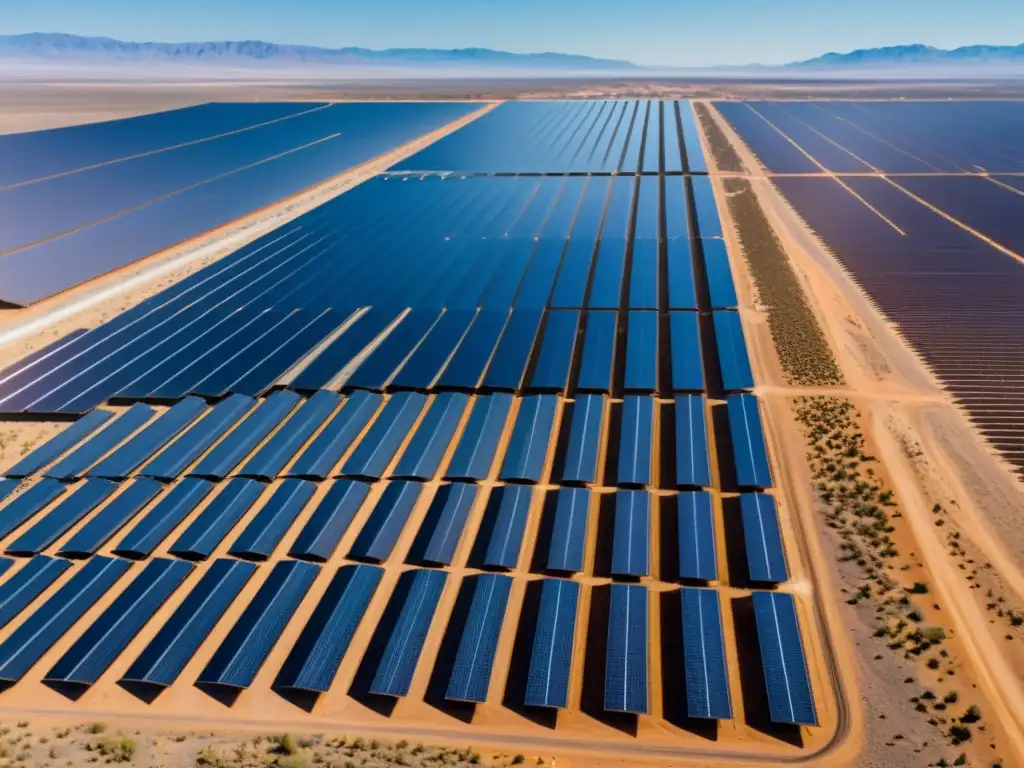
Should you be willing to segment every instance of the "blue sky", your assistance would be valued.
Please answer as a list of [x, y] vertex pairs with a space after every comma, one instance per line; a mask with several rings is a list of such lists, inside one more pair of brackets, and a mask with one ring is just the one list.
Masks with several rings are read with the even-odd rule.
[[255, 39], [336, 47], [486, 47], [517, 51], [558, 51], [676, 66], [787, 62], [827, 52], [917, 42], [946, 47], [977, 43], [1018, 44], [1024, 41], [1024, 4], [1019, 0], [713, 0], [90, 0], [0, 0], [0, 34], [40, 31], [116, 37], [129, 40], [187, 41], [233, 39]]

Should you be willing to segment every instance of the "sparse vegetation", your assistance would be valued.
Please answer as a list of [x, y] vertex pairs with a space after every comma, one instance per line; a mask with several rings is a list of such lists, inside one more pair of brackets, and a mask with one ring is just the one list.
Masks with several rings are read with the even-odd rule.
[[718, 171], [741, 173], [745, 171], [742, 161], [724, 132], [718, 124], [711, 116], [707, 107], [694, 101], [694, 110], [702, 126], [714, 159]]

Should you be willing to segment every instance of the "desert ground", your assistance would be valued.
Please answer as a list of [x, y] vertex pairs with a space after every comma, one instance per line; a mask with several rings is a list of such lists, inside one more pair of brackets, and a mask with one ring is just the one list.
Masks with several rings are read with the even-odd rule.
[[[1014, 617], [1024, 614], [1024, 525], [1020, 524], [1021, 491], [1012, 471], [994, 456], [920, 361], [772, 187], [765, 171], [711, 107], [708, 115], [736, 151], [747, 171], [713, 174], [756, 377], [766, 412], [771, 455], [782, 479], [777, 494], [793, 578], [787, 588], [797, 593], [822, 728], [803, 731], [799, 749], [751, 726], [738, 696], [736, 720], [719, 728], [715, 741], [664, 723], [658, 707], [634, 734], [616, 732], [577, 710], [561, 713], [556, 732], [499, 706], [486, 706], [467, 726], [412, 695], [396, 722], [345, 696], [342, 682], [310, 716], [268, 691], [270, 670], [276, 670], [327, 583], [319, 579], [251, 691], [230, 710], [192, 687], [177, 685], [146, 708], [113, 683], [162, 622], [153, 622], [103, 678], [111, 682], [74, 704], [31, 678], [0, 700], [0, 753], [13, 765], [75, 765], [107, 760], [149, 765], [398, 765], [541, 764], [579, 766], [623, 765], [619, 750], [638, 743], [648, 750], [629, 751], [628, 765], [754, 765], [782, 761], [819, 765], [912, 766], [953, 763], [963, 754], [970, 765], [1024, 765], [1024, 695], [1020, 673], [1024, 635]], [[193, 242], [145, 260], [27, 310], [5, 310], [0, 316], [0, 365], [6, 365], [75, 328], [94, 326], [267, 231], [367, 178], [459, 126], [453, 124], [339, 178]], [[349, 89], [316, 83], [300, 85], [231, 83], [191, 84], [5, 84], [0, 87], [0, 132], [24, 131], [108, 119], [211, 100], [247, 99], [402, 98], [402, 86]], [[868, 575], [844, 550], [811, 458], [815, 446], [807, 428], [814, 397], [847, 403], [858, 452], [873, 458], [871, 474], [883, 497], [892, 555]], [[771, 332], [771, 311], [757, 287], [757, 268], [744, 248], [743, 222], [733, 217], [733, 197], [753, 194], [771, 225], [839, 374], [829, 382], [796, 380], [784, 362], [789, 353]], [[799, 86], [770, 84], [573, 83], [453, 84], [430, 96], [491, 99], [508, 94], [537, 97], [718, 97], [792, 93]], [[65, 424], [10, 421], [0, 426], [0, 468], [9, 466]], [[518, 570], [507, 622], [514, 620], [532, 574]], [[662, 653], [652, 647], [652, 702], [660, 701]], [[217, 643], [214, 636], [181, 677], [193, 679]], [[513, 633], [504, 632], [496, 670], [511, 665]], [[219, 627], [223, 632], [259, 585], [254, 580]], [[723, 599], [728, 649], [737, 654], [729, 599]], [[434, 623], [423, 658], [431, 658], [441, 642], [444, 626]], [[406, 548], [425, 510], [421, 501], [399, 545]], [[69, 646], [66, 637], [36, 667], [45, 670]], [[587, 682], [579, 664], [571, 687], [576, 701]], [[421, 663], [413, 690], [426, 691], [430, 671]], [[353, 644], [365, 647], [374, 628], [364, 622]], [[853, 99], [871, 88], [849, 86], [832, 95]], [[496, 673], [490, 700], [500, 702], [504, 674]], [[716, 492], [716, 527], [724, 531], [721, 494]], [[385, 585], [403, 569], [395, 559], [386, 568]], [[956, 720], [975, 710], [964, 739]], [[369, 611], [381, 611], [388, 589], [380, 589]], [[577, 632], [577, 657], [585, 654], [586, 631]], [[101, 612], [110, 595], [91, 609], [85, 624]], [[747, 179], [750, 191], [737, 192], [729, 183]], [[597, 526], [590, 526], [588, 549], [592, 560]], [[725, 582], [721, 595], [743, 595]], [[705, 134], [709, 158], [719, 151]], [[721, 562], [729, 561], [724, 542], [719, 540]], [[865, 594], [865, 583], [887, 584]], [[658, 552], [657, 522], [651, 550]], [[606, 583], [585, 575], [583, 584]]]

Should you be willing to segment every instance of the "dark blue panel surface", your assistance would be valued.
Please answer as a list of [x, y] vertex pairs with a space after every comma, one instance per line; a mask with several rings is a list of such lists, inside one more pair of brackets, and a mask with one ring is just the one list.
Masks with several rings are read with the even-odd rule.
[[194, 425], [169, 447], [147, 463], [138, 474], [166, 480], [175, 479], [256, 405], [255, 399], [242, 395], [232, 395], [216, 405], [201, 421]]
[[14, 630], [0, 646], [0, 680], [12, 683], [18, 681], [107, 591], [131, 566], [129, 562], [116, 558], [96, 557], [91, 559], [29, 617]]
[[4, 627], [27, 607], [65, 572], [72, 567], [71, 563], [63, 559], [38, 556], [30, 559], [14, 574], [0, 586], [0, 627]]
[[292, 557], [320, 562], [326, 562], [332, 555], [369, 493], [371, 486], [359, 481], [342, 479], [335, 481], [297, 537], [288, 554]]
[[385, 472], [401, 445], [405, 440], [427, 402], [427, 396], [417, 392], [400, 392], [390, 396], [384, 408], [361, 442], [341, 467], [339, 472], [343, 475], [379, 479]]
[[89, 471], [86, 476], [119, 480], [126, 477], [204, 413], [207, 409], [205, 401], [197, 397], [187, 397], [179, 402], [138, 433], [131, 438]]
[[649, 706], [648, 683], [648, 593], [646, 587], [638, 585], [611, 584], [611, 588], [606, 657], [604, 709], [608, 711], [647, 714]]
[[701, 239], [719, 238], [723, 237], [722, 227], [710, 178], [706, 176], [691, 176], [694, 207], [696, 214], [697, 233]]
[[772, 487], [773, 483], [757, 398], [753, 394], [729, 395], [727, 401], [730, 434], [733, 448], [737, 482], [742, 487], [767, 488]]
[[467, 483], [452, 483], [440, 486], [429, 508], [410, 552], [409, 561], [436, 564], [450, 565], [461, 537], [470, 512], [478, 494], [478, 487]]
[[395, 377], [390, 386], [394, 388], [427, 389], [433, 384], [439, 373], [454, 353], [476, 317], [476, 310], [454, 310], [447, 310]]
[[794, 597], [786, 593], [754, 592], [752, 596], [771, 719], [775, 722], [817, 726], [818, 721], [808, 673]]
[[238, 475], [271, 481], [280, 473], [313, 434], [317, 431], [336, 409], [342, 399], [341, 395], [325, 390], [317, 392], [298, 408], [266, 444], [262, 446], [257, 453], [245, 463]]
[[690, 239], [683, 237], [669, 239], [666, 243], [666, 247], [668, 302], [668, 308], [672, 310], [694, 310], [698, 309]]
[[633, 242], [629, 289], [629, 309], [634, 310], [657, 310], [659, 303], [658, 295], [659, 291], [659, 244], [657, 240], [652, 238], [638, 239]]
[[512, 585], [512, 578], [499, 574], [484, 574], [466, 578], [463, 583], [473, 589], [472, 599], [447, 688], [445, 698], [450, 700], [482, 703], [486, 701], [498, 643]]
[[631, 485], [650, 486], [653, 481], [654, 443], [653, 437], [655, 402], [653, 398], [642, 396], [626, 396], [623, 401], [616, 479], [618, 485]]
[[706, 492], [683, 492], [677, 498], [679, 565], [679, 578], [711, 581], [718, 578], [714, 523], [711, 496]]
[[217, 495], [169, 548], [169, 553], [190, 559], [204, 559], [210, 556], [218, 545], [251, 507], [266, 488], [264, 483], [251, 479], [235, 478], [228, 481]]
[[602, 395], [579, 395], [571, 408], [571, 427], [562, 470], [562, 481], [574, 483], [594, 483], [597, 478], [597, 462], [601, 444], [606, 397]]
[[530, 383], [530, 389], [545, 391], [563, 391], [567, 386], [579, 324], [580, 315], [578, 311], [559, 310], [548, 312], [544, 333], [539, 355]]
[[550, 571], [575, 573], [583, 571], [591, 494], [590, 489], [572, 488], [563, 488], [556, 491], [556, 499], [554, 517], [545, 568]]
[[701, 245], [708, 282], [710, 305], [712, 309], [734, 309], [739, 305], [725, 241], [716, 239], [706, 239], [701, 241]]
[[628, 313], [628, 321], [624, 386], [627, 391], [652, 392], [657, 389], [658, 344], [658, 314], [654, 312], [632, 311]]
[[620, 237], [614, 237], [604, 234], [600, 240], [594, 267], [587, 304], [590, 309], [618, 309], [622, 302], [622, 284], [627, 246], [627, 239]]
[[749, 578], [754, 582], [779, 583], [788, 580], [788, 572], [777, 510], [774, 497], [764, 494], [745, 493], [740, 495], [740, 501]]
[[145, 424], [155, 413], [154, 409], [138, 402], [111, 423], [102, 431], [92, 437], [43, 474], [47, 477], [62, 479], [73, 479], [79, 477], [102, 457], [126, 438]]
[[441, 393], [435, 397], [431, 406], [404, 452], [393, 474], [394, 477], [428, 480], [433, 478], [447, 452], [470, 399], [468, 395], [460, 393]]
[[614, 532], [610, 573], [614, 576], [623, 577], [638, 577], [648, 575], [650, 570], [649, 542], [650, 536], [650, 495], [645, 491], [617, 491], [615, 501]]
[[400, 697], [408, 694], [424, 643], [447, 579], [447, 574], [442, 571], [415, 570], [402, 575], [388, 610], [399, 608], [398, 616], [369, 689], [372, 694]]
[[8, 535], [51, 503], [66, 492], [67, 486], [57, 480], [49, 479], [44, 479], [33, 485], [9, 502], [0, 511], [0, 538]]
[[289, 386], [300, 391], [310, 391], [326, 388], [345, 366], [358, 355], [397, 318], [399, 311], [380, 307], [371, 309], [359, 317], [334, 340], [323, 349], [311, 363], [298, 374]]
[[406, 481], [393, 481], [387, 486], [353, 544], [349, 554], [353, 558], [382, 562], [389, 558], [424, 487], [421, 483]]
[[348, 397], [340, 410], [293, 464], [286, 475], [294, 477], [305, 477], [322, 480], [328, 477], [336, 465], [362, 432], [385, 400], [380, 394], [365, 392], [355, 392]]
[[674, 404], [675, 416], [675, 484], [679, 487], [710, 487], [711, 481], [705, 403], [704, 397], [696, 395], [676, 396]]
[[312, 691], [323, 693], [329, 690], [354, 635], [379, 584], [383, 570], [366, 564], [340, 567], [296, 642], [275, 681], [275, 687]]
[[359, 365], [353, 374], [346, 380], [345, 387], [375, 390], [381, 390], [406, 359], [429, 332], [440, 316], [440, 310], [413, 308], [402, 320]]
[[32, 555], [43, 551], [115, 492], [118, 486], [112, 482], [100, 479], [90, 479], [77, 486], [73, 494], [65, 499], [6, 548], [7, 554], [22, 555]]
[[89, 686], [95, 683], [177, 588], [194, 567], [179, 560], [155, 559], [149, 563], [53, 666], [43, 679], [47, 681]]
[[602, 392], [607, 393], [611, 391], [614, 370], [613, 365], [617, 336], [617, 325], [618, 313], [609, 311], [591, 311], [586, 315], [584, 342], [577, 386], [579, 391]]
[[510, 485], [494, 491], [502, 493], [493, 527], [491, 531], [483, 561], [484, 566], [495, 568], [515, 569], [521, 552], [532, 500], [533, 490], [530, 486]]
[[688, 170], [692, 173], [707, 173], [708, 168], [703, 149], [700, 141], [696, 115], [691, 100], [682, 100], [678, 103]]
[[683, 626], [684, 663], [686, 683], [687, 716], [692, 717], [715, 719], [730, 719], [732, 715], [729, 682], [719, 596], [715, 590], [686, 588], [680, 590]]
[[699, 315], [695, 312], [671, 312], [669, 317], [671, 373], [673, 391], [678, 392], [691, 391], [700, 392], [705, 390], [699, 323]]
[[22, 478], [41, 469], [75, 446], [102, 426], [114, 415], [110, 410], [97, 409], [85, 415], [45, 443], [4, 473], [7, 478]]
[[302, 401], [301, 397], [293, 392], [279, 391], [267, 398], [254, 410], [211, 451], [200, 462], [188, 475], [195, 477], [201, 477], [219, 480], [226, 476], [258, 445], [276, 428], [280, 425], [296, 405]]
[[247, 559], [264, 560], [269, 558], [297, 517], [316, 491], [316, 484], [310, 481], [295, 479], [287, 479], [281, 482], [271, 497], [229, 548], [229, 554]]
[[508, 449], [500, 474], [500, 479], [507, 480], [539, 483], [542, 479], [549, 445], [552, 439], [554, 422], [559, 399], [556, 395], [534, 395], [521, 398], [515, 426], [510, 440]]
[[526, 686], [525, 703], [529, 706], [554, 707], [561, 708], [568, 706], [569, 688], [575, 642], [575, 631], [580, 589], [578, 583], [559, 579], [543, 579], [542, 583], [536, 632], [534, 636]]
[[301, 601], [320, 572], [319, 566], [297, 561], [284, 561], [276, 564], [254, 597], [198, 677], [197, 683], [240, 689], [249, 687]]
[[552, 308], [579, 308], [584, 306], [584, 299], [589, 280], [592, 262], [595, 250], [595, 240], [588, 238], [575, 236], [568, 243], [550, 302]]
[[460, 389], [473, 389], [479, 384], [482, 376], [492, 357], [509, 317], [508, 312], [482, 310], [476, 317], [455, 353], [444, 369], [437, 381], [437, 386]]
[[95, 515], [63, 545], [58, 554], [68, 557], [83, 558], [93, 554], [136, 515], [166, 487], [156, 480], [145, 478], [138, 478], [130, 482], [121, 484], [122, 492]]
[[505, 394], [496, 394], [488, 396], [479, 396], [475, 399], [470, 417], [445, 475], [446, 479], [461, 480], [484, 480], [489, 476], [513, 401], [513, 396]]
[[753, 388], [754, 381], [739, 313], [728, 311], [714, 311], [713, 315], [716, 343], [721, 371], [723, 388], [729, 393]]
[[683, 171], [683, 155], [677, 116], [678, 103], [673, 101], [663, 101], [662, 106], [662, 134], [664, 149], [664, 173], [677, 173]]
[[167, 492], [133, 528], [117, 544], [114, 553], [127, 557], [142, 558], [149, 556], [159, 543], [191, 513], [214, 488], [214, 484], [207, 480], [194, 478], [185, 478]]
[[520, 388], [541, 322], [544, 312], [538, 309], [516, 309], [511, 314], [487, 370], [483, 386], [489, 389], [516, 391]]
[[217, 559], [209, 566], [199, 581], [123, 676], [122, 681], [165, 687], [172, 684], [257, 569], [255, 564], [229, 559]]

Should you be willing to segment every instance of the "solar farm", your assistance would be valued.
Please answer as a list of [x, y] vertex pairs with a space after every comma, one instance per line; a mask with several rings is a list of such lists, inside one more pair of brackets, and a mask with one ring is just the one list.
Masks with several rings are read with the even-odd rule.
[[[207, 711], [213, 720], [404, 733], [593, 751], [611, 744], [624, 755], [676, 758], [725, 747], [737, 754], [793, 754], [826, 740], [835, 705], [812, 603], [794, 583], [808, 579], [772, 458], [719, 205], [694, 107], [685, 99], [562, 102], [335, 104], [212, 104], [118, 121], [0, 137], [4, 226], [0, 283], [9, 312], [60, 299], [61, 293], [327, 181], [450, 123], [460, 126], [358, 185], [291, 219], [96, 324], [61, 335], [0, 371], [0, 416], [11, 423], [57, 422], [55, 436], [8, 463], [0, 481], [0, 704], [56, 713], [101, 709], [118, 715], [184, 717]], [[97, 183], [112, 191], [81, 206], [53, 205]]]

